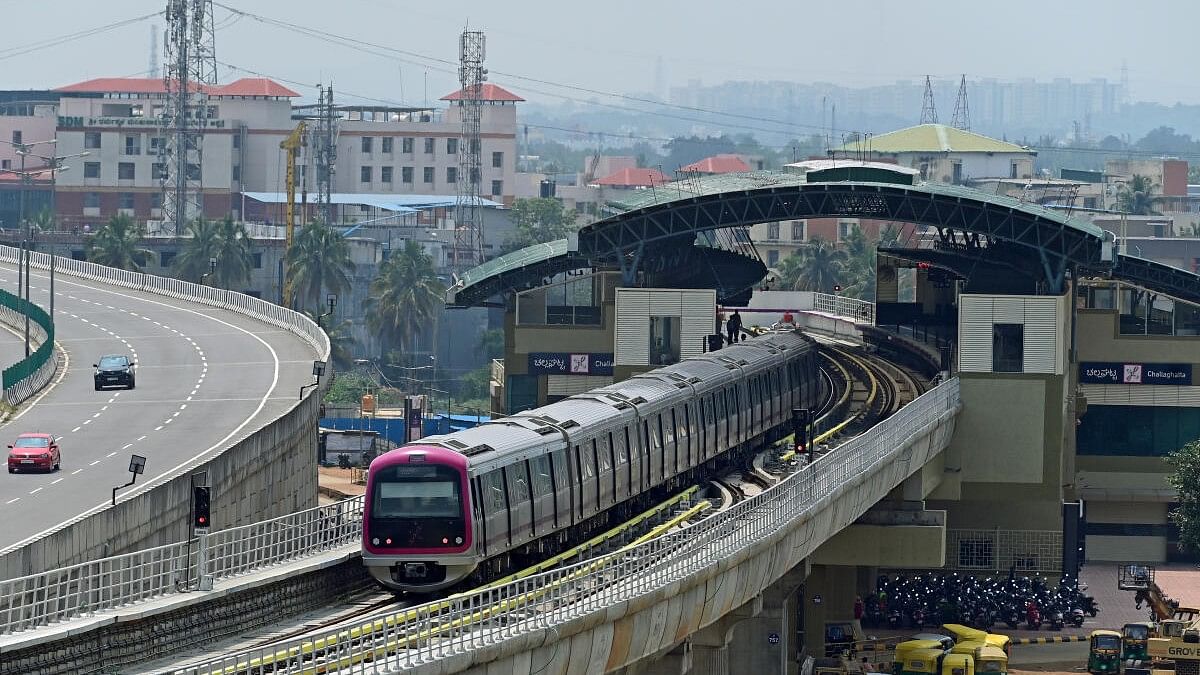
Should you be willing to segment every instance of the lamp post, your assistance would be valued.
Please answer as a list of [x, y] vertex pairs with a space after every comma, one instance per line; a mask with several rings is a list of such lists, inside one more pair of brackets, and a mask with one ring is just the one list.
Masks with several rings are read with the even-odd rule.
[[201, 276], [201, 285], [207, 285], [207, 278], [215, 274], [215, 270], [217, 262], [217, 259], [214, 257], [209, 257], [209, 271]]
[[322, 319], [326, 317], [332, 316], [336, 307], [338, 296], [333, 293], [329, 293], [327, 297], [328, 309], [326, 313], [322, 314], [317, 317], [317, 324], [319, 328], [323, 328], [322, 323]]
[[315, 382], [307, 385], [303, 385], [300, 389], [300, 398], [303, 399], [304, 393], [307, 389], [318, 386], [326, 368], [326, 361], [314, 360], [312, 372], [315, 378]]
[[130, 481], [124, 485], [118, 486], [112, 488], [112, 505], [116, 505], [116, 494], [118, 490], [130, 486], [134, 484], [138, 475], [143, 474], [146, 461], [146, 457], [133, 454], [130, 459], [129, 471], [132, 475]]

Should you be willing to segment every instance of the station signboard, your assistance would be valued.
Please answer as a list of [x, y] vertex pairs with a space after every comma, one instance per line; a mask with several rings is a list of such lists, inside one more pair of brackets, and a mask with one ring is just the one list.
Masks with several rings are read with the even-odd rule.
[[1173, 385], [1188, 386], [1192, 385], [1192, 364], [1164, 363], [1079, 362], [1079, 383], [1084, 384], [1123, 384], [1146, 385]]
[[527, 370], [529, 374], [606, 375], [612, 375], [614, 358], [612, 353], [569, 353], [531, 352], [528, 356], [528, 365]]

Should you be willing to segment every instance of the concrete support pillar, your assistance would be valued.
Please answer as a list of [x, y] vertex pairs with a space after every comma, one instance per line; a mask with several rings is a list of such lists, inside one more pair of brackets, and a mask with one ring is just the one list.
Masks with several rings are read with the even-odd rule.
[[640, 675], [687, 675], [693, 671], [693, 650], [690, 640], [685, 640], [663, 656], [626, 669], [626, 673], [636, 673]]
[[824, 657], [824, 644], [825, 622], [830, 621], [848, 621], [853, 619], [853, 607], [858, 577], [857, 567], [824, 565], [813, 565], [810, 575], [805, 582], [803, 599], [804, 635], [804, 648], [806, 654], [816, 657]]
[[689, 675], [735, 675], [735, 673], [752, 672], [742, 669], [740, 663], [737, 671], [730, 671], [730, 651], [728, 646], [721, 646], [693, 645], [692, 649], [691, 662], [692, 667]]
[[763, 592], [762, 611], [756, 615], [738, 623], [733, 629], [728, 649], [730, 662], [736, 665], [739, 672], [764, 674], [769, 673], [794, 674], [799, 672], [797, 657], [799, 650], [796, 643], [798, 600], [798, 590], [803, 585], [805, 572], [804, 564], [787, 573]]

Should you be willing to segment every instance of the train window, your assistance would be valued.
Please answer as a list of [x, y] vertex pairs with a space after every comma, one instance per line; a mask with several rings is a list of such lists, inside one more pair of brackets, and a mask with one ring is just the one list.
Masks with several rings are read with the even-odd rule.
[[675, 420], [675, 412], [672, 407], [669, 418], [665, 414], [659, 416], [659, 423], [664, 445], [674, 443], [676, 431]]
[[583, 446], [575, 446], [579, 454], [581, 466], [582, 476], [586, 478], [591, 478], [595, 476], [594, 459], [594, 449], [590, 450], [586, 450]]
[[485, 487], [490, 503], [490, 511], [495, 512], [502, 511], [506, 508], [502, 477], [500, 471], [492, 471], [484, 476]]
[[657, 415], [657, 425], [650, 428], [651, 446], [654, 451], [661, 451], [663, 447], [662, 438], [662, 415]]
[[627, 450], [621, 441], [620, 435], [614, 437], [611, 431], [608, 434], [608, 441], [613, 450], [616, 464], [625, 464], [628, 460]]
[[537, 496], [543, 496], [553, 493], [553, 485], [550, 473], [550, 465], [549, 458], [545, 456], [541, 456], [531, 460], [531, 466], [533, 474], [533, 480], [534, 494]]
[[529, 491], [524, 462], [505, 468], [508, 475], [509, 483], [513, 491], [514, 502], [523, 502], [529, 499]]
[[569, 482], [568, 473], [568, 466], [562, 451], [555, 451], [551, 459], [552, 466], [555, 485], [565, 489]]
[[601, 473], [609, 471], [612, 465], [612, 452], [608, 442], [608, 436], [602, 436], [597, 440], [593, 441], [597, 449], [597, 457], [599, 470]]

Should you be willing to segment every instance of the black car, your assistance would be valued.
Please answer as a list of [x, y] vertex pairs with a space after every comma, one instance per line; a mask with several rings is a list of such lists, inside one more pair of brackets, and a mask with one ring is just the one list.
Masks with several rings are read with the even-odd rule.
[[106, 355], [100, 358], [99, 363], [92, 366], [97, 369], [94, 375], [95, 389], [98, 391], [107, 386], [123, 386], [128, 389], [135, 389], [135, 363], [126, 356], [122, 355]]

